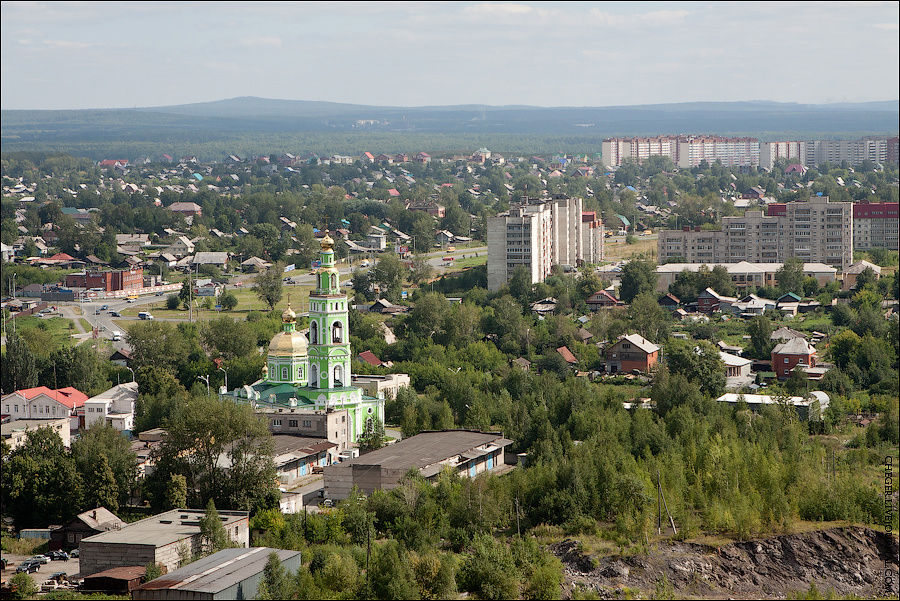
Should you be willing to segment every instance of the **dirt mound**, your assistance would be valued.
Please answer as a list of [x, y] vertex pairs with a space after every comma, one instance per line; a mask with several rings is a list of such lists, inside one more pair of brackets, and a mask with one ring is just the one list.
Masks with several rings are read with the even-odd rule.
[[567, 589], [577, 585], [596, 591], [605, 599], [622, 596], [624, 587], [651, 593], [668, 583], [675, 595], [709, 598], [783, 598], [794, 592], [807, 590], [813, 582], [820, 590], [833, 589], [841, 595], [853, 594], [863, 597], [882, 596], [888, 593], [885, 587], [885, 571], [892, 571], [893, 594], [897, 595], [898, 571], [898, 539], [884, 533], [861, 527], [845, 527], [729, 544], [718, 548], [692, 543], [661, 543], [647, 556], [611, 556], [593, 559], [580, 552], [578, 542], [570, 539], [551, 545], [551, 549], [564, 563]]

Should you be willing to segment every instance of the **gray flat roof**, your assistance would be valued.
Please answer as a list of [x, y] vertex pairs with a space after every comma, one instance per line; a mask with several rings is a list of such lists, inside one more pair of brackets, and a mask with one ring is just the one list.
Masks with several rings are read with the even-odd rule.
[[262, 547], [260, 548], [248, 548], [226, 549], [194, 562], [142, 585], [139, 590], [148, 590], [173, 589], [201, 593], [218, 593], [263, 571], [271, 553], [276, 553], [282, 562], [299, 555], [298, 551], [275, 549]]
[[468, 430], [450, 430], [444, 431], [424, 432], [343, 463], [346, 464], [368, 466], [382, 466], [394, 469], [422, 468], [468, 452], [482, 445], [493, 444], [498, 447], [506, 446], [513, 441], [505, 439], [500, 432], [484, 432]]
[[[152, 545], [156, 547], [161, 547], [196, 535], [200, 533], [199, 521], [205, 514], [205, 510], [189, 509], [175, 509], [127, 525], [119, 530], [109, 531], [81, 539], [82, 541], [115, 544]], [[225, 526], [249, 518], [249, 512], [237, 511], [219, 511], [219, 516]]]

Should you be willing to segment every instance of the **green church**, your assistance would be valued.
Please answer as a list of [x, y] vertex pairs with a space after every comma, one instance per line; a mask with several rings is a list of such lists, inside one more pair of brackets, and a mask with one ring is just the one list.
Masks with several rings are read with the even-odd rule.
[[348, 298], [341, 292], [339, 272], [335, 266], [334, 241], [327, 233], [321, 241], [320, 266], [316, 273], [316, 287], [309, 295], [309, 337], [296, 329], [296, 315], [289, 305], [282, 315], [282, 331], [275, 335], [269, 345], [266, 363], [260, 381], [224, 394], [241, 402], [252, 402], [256, 408], [291, 408], [324, 411], [339, 409], [347, 409], [352, 426], [349, 433], [352, 442], [356, 442], [361, 435], [372, 428], [376, 419], [384, 424], [384, 399], [365, 396], [360, 388], [352, 386], [350, 336], [348, 321]]

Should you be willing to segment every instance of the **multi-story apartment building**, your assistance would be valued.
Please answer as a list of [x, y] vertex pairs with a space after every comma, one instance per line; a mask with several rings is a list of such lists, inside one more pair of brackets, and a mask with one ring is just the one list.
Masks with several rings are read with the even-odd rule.
[[714, 163], [719, 160], [725, 166], [759, 166], [760, 151], [758, 138], [730, 138], [713, 136], [678, 137], [677, 167], [688, 168], [697, 166], [702, 162]]
[[603, 141], [601, 145], [601, 159], [606, 166], [621, 166], [626, 159], [633, 159], [640, 162], [651, 156], [668, 156], [676, 163], [677, 157], [677, 138], [672, 136], [660, 136], [649, 138], [612, 138]]
[[900, 243], [898, 243], [898, 225], [900, 225], [900, 203], [861, 203], [853, 204], [853, 237], [855, 250], [864, 250], [872, 248], [885, 248], [891, 250], [900, 250]]
[[724, 166], [759, 166], [760, 151], [758, 138], [732, 138], [713, 136], [659, 136], [652, 138], [612, 138], [603, 141], [601, 147], [601, 159], [606, 166], [620, 166], [627, 158], [641, 161], [651, 156], [669, 156], [678, 167], [688, 168], [697, 166], [704, 160], [710, 163], [721, 161]]
[[783, 158], [788, 160], [792, 163], [796, 163], [806, 165], [807, 155], [807, 141], [777, 141], [775, 142], [761, 142], [759, 150], [759, 165], [761, 169], [771, 170], [774, 166], [776, 159]]
[[876, 163], [883, 163], [887, 161], [888, 149], [888, 139], [870, 137], [857, 140], [818, 140], [806, 142], [806, 166], [815, 166], [823, 163], [840, 164], [845, 161], [851, 165], [857, 165], [867, 160]]
[[721, 230], [690, 229], [661, 231], [658, 240], [658, 258], [663, 263], [677, 260], [689, 263], [734, 263], [744, 261], [755, 263], [780, 263], [789, 258], [800, 258], [806, 263], [820, 262], [844, 270], [852, 263], [853, 243], [853, 202], [829, 202], [827, 197], [814, 197], [808, 200], [789, 203], [772, 203], [765, 214], [761, 211], [747, 211], [744, 216], [722, 218]]
[[582, 262], [597, 262], [603, 258], [603, 222], [592, 212], [584, 213], [582, 198], [559, 197], [536, 200], [526, 200], [520, 205], [512, 207], [508, 212], [488, 219], [487, 235], [488, 251], [488, 288], [493, 291], [497, 290], [507, 282], [516, 268], [521, 265], [527, 268], [533, 283], [541, 282], [548, 275], [553, 265], [577, 265]]

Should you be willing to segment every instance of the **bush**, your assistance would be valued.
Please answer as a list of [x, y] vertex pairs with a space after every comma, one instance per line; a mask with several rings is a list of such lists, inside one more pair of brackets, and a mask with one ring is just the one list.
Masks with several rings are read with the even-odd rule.
[[12, 599], [26, 599], [33, 598], [38, 591], [38, 588], [31, 576], [26, 573], [17, 573], [10, 578], [10, 584], [12, 591]]
[[177, 294], [171, 294], [166, 297], [166, 308], [170, 310], [178, 310], [181, 301]]

